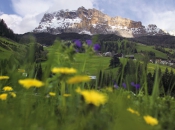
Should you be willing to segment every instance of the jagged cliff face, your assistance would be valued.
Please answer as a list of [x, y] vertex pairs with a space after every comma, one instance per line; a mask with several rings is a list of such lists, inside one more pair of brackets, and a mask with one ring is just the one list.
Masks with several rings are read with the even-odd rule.
[[34, 32], [48, 32], [54, 34], [59, 34], [65, 32], [69, 33], [70, 32], [74, 32], [82, 34], [88, 34], [92, 35], [95, 34], [114, 34], [125, 37], [134, 37], [146, 35], [166, 35], [166, 33], [155, 25], [148, 25], [148, 27], [143, 26], [141, 22], [132, 21], [132, 20], [120, 17], [111, 17], [95, 9], [88, 9], [88, 10], [83, 7], [81, 7], [74, 11], [62, 10], [61, 10], [57, 12], [50, 13], [46, 13], [43, 17], [38, 27], [34, 29], [33, 33]]

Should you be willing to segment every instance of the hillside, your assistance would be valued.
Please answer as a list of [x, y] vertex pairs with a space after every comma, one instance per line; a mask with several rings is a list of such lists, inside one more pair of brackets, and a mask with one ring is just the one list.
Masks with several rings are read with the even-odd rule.
[[8, 59], [12, 56], [21, 57], [22, 59], [23, 55], [21, 53], [25, 52], [25, 45], [20, 44], [10, 39], [3, 37], [0, 36], [0, 52], [1, 56], [0, 59]]
[[[175, 48], [175, 36], [166, 35], [162, 36], [146, 36], [135, 38], [126, 38], [118, 36], [114, 34], [98, 34], [98, 40], [101, 41], [116, 41], [120, 39], [120, 40], [127, 39], [128, 41], [132, 41], [138, 43], [143, 43], [141, 44], [156, 46], [154, 45], [161, 46], [169, 48]], [[22, 39], [20, 38], [25, 38], [27, 36], [31, 35], [35, 37], [37, 42], [44, 45], [51, 45], [54, 41], [57, 37], [58, 38], [61, 40], [72, 40], [77, 39], [82, 40], [93, 39], [91, 38], [95, 35], [80, 34], [76, 33], [64, 33], [55, 35], [48, 33], [24, 33], [26, 34], [16, 35], [19, 41]]]
[[152, 45], [156, 46], [154, 45], [161, 46], [171, 48], [175, 48], [175, 43], [174, 45], [175, 41], [175, 36], [165, 35], [163, 36], [146, 36], [134, 38], [129, 39], [129, 40], [133, 40], [132, 41], [148, 45]]
[[[98, 34], [100, 35], [95, 35], [98, 37], [96, 42], [97, 42], [102, 46], [101, 50], [102, 52], [113, 51], [120, 53], [122, 51], [123, 53], [125, 50], [126, 48], [122, 48], [123, 50], [120, 49], [121, 51], [116, 51], [116, 49], [119, 49], [114, 46], [118, 41], [126, 41], [131, 44], [134, 44], [130, 46], [132, 46], [135, 44], [137, 44], [138, 45], [134, 47], [137, 51], [139, 53], [143, 51], [146, 52], [151, 52], [155, 53], [155, 57], [157, 58], [166, 59], [170, 56], [172, 60], [174, 56], [175, 55], [171, 52], [170, 54], [168, 50], [167, 52], [166, 50], [173, 49], [174, 44], [173, 43], [175, 42], [175, 38], [172, 36], [160, 36], [144, 37], [129, 39], [131, 38], [125, 38], [112, 34], [103, 35], [105, 34]], [[36, 42], [46, 46], [52, 45], [55, 39], [58, 39], [66, 41], [72, 41], [78, 39], [83, 42], [84, 42], [89, 39], [93, 39], [94, 36], [91, 36], [86, 34], [68, 33], [64, 33], [55, 35], [48, 33], [25, 33], [27, 34], [19, 35], [18, 36], [19, 42], [22, 44], [26, 42], [27, 37], [32, 36], [35, 38]], [[133, 50], [132, 52], [130, 47], [126, 50], [128, 50], [127, 54], [133, 54]], [[135, 54], [137, 58], [138, 57], [144, 57], [142, 56], [143, 52], [142, 54]], [[107, 45], [103, 45], [107, 43], [109, 45], [105, 46]], [[161, 51], [162, 48], [165, 51]], [[149, 40], [146, 39], [150, 38], [149, 39]], [[161, 43], [163, 44], [158, 44]], [[156, 49], [155, 47], [156, 45]]]
[[[109, 69], [109, 63], [111, 58], [109, 57], [103, 57], [95, 55], [94, 54], [91, 58], [87, 58], [87, 60], [85, 68], [85, 73], [89, 75], [97, 75], [101, 69], [102, 70], [103, 70], [107, 72], [111, 71], [115, 73], [118, 69], [119, 68], [115, 68]], [[82, 68], [83, 70], [83, 66], [81, 66], [85, 63], [84, 62], [86, 56], [83, 54], [79, 54], [81, 53], [77, 54], [75, 58], [76, 62], [73, 64], [73, 68], [74, 67], [81, 71]], [[149, 72], [153, 73], [156, 68], [158, 64], [148, 63], [148, 72]], [[159, 65], [159, 66], [163, 73], [164, 71], [165, 73], [166, 68], [170, 69], [169, 70], [173, 69], [173, 72], [175, 72], [175, 69], [171, 68], [171, 67], [164, 65]], [[122, 63], [127, 60], [125, 58], [121, 58], [120, 60]]]

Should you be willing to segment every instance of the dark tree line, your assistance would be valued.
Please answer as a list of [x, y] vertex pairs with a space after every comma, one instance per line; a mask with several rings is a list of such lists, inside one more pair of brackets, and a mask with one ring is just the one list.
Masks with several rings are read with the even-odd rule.
[[175, 43], [174, 45], [175, 41], [175, 36], [165, 35], [161, 35], [163, 36], [145, 36], [134, 38], [130, 38], [129, 40], [139, 43], [146, 44], [144, 45], [149, 45], [160, 46], [170, 48], [175, 48]]
[[136, 44], [133, 42], [126, 40], [128, 39], [122, 39], [124, 40], [110, 41], [100, 41], [99, 43], [101, 47], [100, 50], [102, 52], [111, 52], [118, 53], [122, 53], [126, 55], [127, 54], [132, 54], [137, 53]]
[[15, 41], [18, 41], [18, 38], [17, 37], [11, 29], [7, 27], [7, 26], [4, 20], [2, 19], [0, 19], [0, 36], [6, 37]]
[[[170, 71], [166, 68], [165, 72], [163, 74], [159, 68], [159, 72], [158, 72], [160, 76], [159, 77], [159, 84], [161, 90], [162, 88], [162, 93], [166, 95], [169, 94], [173, 96], [175, 96], [175, 80], [174, 82], [175, 75], [173, 71], [172, 70]], [[154, 81], [156, 73], [157, 72], [152, 73], [154, 74], [148, 73], [147, 78], [148, 88], [149, 94], [151, 94], [153, 85], [154, 85]]]

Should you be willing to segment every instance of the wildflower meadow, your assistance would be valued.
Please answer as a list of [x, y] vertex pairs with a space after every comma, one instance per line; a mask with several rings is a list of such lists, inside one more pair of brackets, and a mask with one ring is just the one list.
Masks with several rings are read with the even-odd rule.
[[[35, 43], [31, 42], [27, 51], [29, 55], [22, 59], [16, 59], [16, 62], [11, 62], [11, 58], [0, 63], [0, 130], [81, 130], [174, 130], [175, 128], [174, 122], [175, 112], [175, 101], [173, 96], [169, 94], [162, 94], [162, 90], [159, 85], [160, 81], [159, 66], [156, 67], [154, 83], [150, 93], [148, 91], [149, 87], [147, 83], [147, 63], [145, 62], [140, 63], [139, 61], [134, 62], [134, 75], [126, 74], [124, 67], [127, 59], [123, 60], [116, 71], [110, 73], [115, 73], [115, 76], [107, 77], [100, 80], [100, 75], [97, 70], [96, 79], [91, 79], [89, 74], [87, 72], [86, 68], [92, 68], [93, 64], [86, 66], [88, 61], [93, 55], [98, 56], [100, 46], [94, 37], [92, 40], [88, 39], [84, 41], [76, 40], [67, 45], [64, 41], [56, 40], [53, 45], [45, 48], [48, 52], [46, 61], [36, 62], [34, 59], [34, 51]], [[77, 60], [76, 55], [83, 52], [83, 61], [81, 65], [76, 66]], [[109, 83], [105, 85], [101, 84], [104, 80]], [[98, 70], [98, 68], [93, 69]]]

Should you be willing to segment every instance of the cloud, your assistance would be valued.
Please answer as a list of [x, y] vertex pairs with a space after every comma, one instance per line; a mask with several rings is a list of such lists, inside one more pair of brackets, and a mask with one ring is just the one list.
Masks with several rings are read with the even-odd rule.
[[49, 9], [49, 11], [57, 11], [59, 9], [65, 9], [74, 10], [82, 6], [83, 6], [88, 9], [91, 8], [92, 8], [98, 3], [95, 3], [95, 0], [58, 0], [60, 1], [56, 0], [53, 0], [53, 4], [54, 3]]
[[146, 0], [129, 0], [131, 1], [125, 0], [71, 0], [11, 0], [12, 2], [12, 6], [16, 14], [14, 15], [9, 15], [0, 13], [0, 18], [4, 17], [3, 18], [6, 22], [9, 27], [14, 30], [15, 33], [23, 33], [31, 31], [36, 27], [38, 26], [40, 21], [42, 17], [45, 12], [50, 12], [57, 11], [63, 9], [76, 10], [78, 7], [83, 6], [86, 8], [94, 8], [98, 9], [111, 16], [120, 16], [126, 18], [128, 18], [135, 21], [140, 21], [145, 25], [151, 24], [155, 24], [160, 28], [167, 30], [175, 30], [175, 24], [174, 26], [175, 20], [175, 11], [174, 7], [175, 5], [175, 1], [173, 0], [161, 0], [148, 1]]
[[174, 25], [175, 21], [175, 17], [172, 16], [175, 16], [175, 10], [173, 11], [168, 11], [156, 13], [157, 12], [152, 12], [152, 11], [147, 14], [146, 18], [147, 18], [149, 19], [145, 20], [145, 24], [151, 24], [149, 23], [155, 24], [160, 28], [165, 30], [168, 31], [175, 30], [175, 23]]
[[19, 16], [15, 15], [1, 14], [3, 15], [0, 15], [0, 18], [3, 19], [8, 26], [10, 28], [14, 30], [19, 30], [18, 25], [19, 27], [19, 25], [22, 20], [23, 19]]
[[47, 0], [49, 1], [43, 0], [12, 0], [13, 9], [14, 9], [16, 13], [22, 16], [24, 16], [34, 14], [39, 14], [45, 12], [49, 10], [50, 11], [57, 11], [63, 9], [68, 9], [73, 10], [78, 8], [79, 7], [84, 6], [86, 8], [93, 8], [93, 6], [95, 2], [95, 0]]
[[0, 18], [3, 19], [4, 19], [4, 20], [8, 26], [10, 28], [16, 33], [21, 34], [32, 31], [35, 27], [37, 27], [40, 20], [43, 15], [27, 15], [23, 17], [22, 17], [18, 15], [14, 15], [2, 14], [1, 16], [0, 14]]
[[36, 15], [44, 12], [48, 10], [54, 3], [53, 2], [52, 4], [53, 0], [45, 1], [47, 0], [12, 0], [12, 3], [14, 11], [19, 15], [25, 17], [27, 15]]
[[22, 34], [23, 33], [31, 31], [39, 25], [39, 23], [43, 16], [45, 12], [56, 11], [63, 9], [75, 10], [76, 9], [81, 6], [83, 6], [86, 8], [93, 8], [95, 5], [97, 8], [97, 2], [96, 4], [95, 0], [47, 0], [49, 1], [43, 0], [11, 0], [12, 2], [12, 6], [16, 14], [15, 15], [7, 14], [0, 15], [0, 18], [3, 18], [7, 24], [9, 28], [10, 28], [16, 33]]
[[116, 0], [98, 0], [100, 3], [101, 1], [100, 8], [105, 8], [105, 13], [110, 15], [113, 16], [120, 16], [126, 18], [128, 18], [135, 21], [141, 21], [143, 25], [154, 24], [155, 24], [160, 28], [164, 29], [168, 31], [171, 30], [175, 30], [175, 16], [175, 11], [174, 7], [175, 5], [175, 1], [173, 0], [155, 0], [151, 1], [145, 0]]

